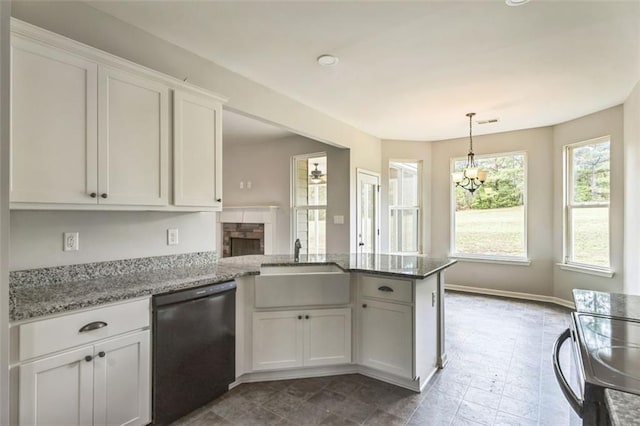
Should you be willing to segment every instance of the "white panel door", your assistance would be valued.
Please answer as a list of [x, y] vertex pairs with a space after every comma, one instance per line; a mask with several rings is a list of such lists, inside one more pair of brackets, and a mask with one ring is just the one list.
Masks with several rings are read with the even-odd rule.
[[93, 421], [93, 346], [82, 348], [21, 365], [20, 369], [19, 420], [20, 425], [39, 426], [75, 425], [82, 426], [91, 425]]
[[150, 421], [150, 333], [148, 330], [95, 345], [94, 356], [95, 363], [94, 396], [94, 426], [147, 425]]
[[98, 97], [99, 137], [98, 142], [99, 188], [100, 204], [144, 205], [168, 205], [169, 168], [168, 163], [168, 99], [169, 89], [160, 83], [122, 71], [100, 66], [98, 76]]
[[11, 190], [10, 197], [12, 202], [97, 204], [97, 64], [57, 49], [23, 39], [16, 35], [12, 35], [12, 64], [11, 111], [12, 117], [11, 140]]
[[412, 306], [374, 301], [369, 299], [362, 299], [360, 310], [360, 364], [406, 378], [413, 379], [413, 333]]
[[175, 89], [174, 94], [174, 204], [180, 206], [222, 206], [222, 139], [221, 122], [222, 108], [220, 103], [213, 99], [195, 95]]
[[314, 366], [351, 363], [351, 308], [345, 308], [343, 309], [332, 309], [314, 310], [305, 312], [304, 329], [304, 360], [303, 364], [306, 366]]
[[303, 327], [304, 315], [298, 312], [286, 311], [282, 312], [253, 312], [253, 370], [268, 370], [286, 368], [299, 367], [303, 365]]

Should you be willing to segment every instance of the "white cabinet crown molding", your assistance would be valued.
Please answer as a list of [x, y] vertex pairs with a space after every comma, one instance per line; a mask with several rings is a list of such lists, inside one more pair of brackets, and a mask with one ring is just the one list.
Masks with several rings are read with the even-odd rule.
[[184, 90], [214, 98], [223, 103], [227, 102], [228, 98], [220, 94], [186, 82], [178, 78], [174, 77], [114, 55], [104, 51], [42, 28], [28, 23], [12, 17], [11, 20], [11, 32], [31, 39], [39, 42], [43, 44], [61, 48], [73, 54], [79, 55], [86, 59], [92, 60], [100, 64], [135, 72], [163, 83], [167, 85], [172, 89], [180, 88]]

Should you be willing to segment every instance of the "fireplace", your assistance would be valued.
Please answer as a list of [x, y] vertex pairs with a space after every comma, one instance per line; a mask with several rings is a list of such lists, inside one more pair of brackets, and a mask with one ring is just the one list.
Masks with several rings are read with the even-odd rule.
[[264, 254], [264, 224], [252, 223], [223, 223], [223, 233], [222, 256], [227, 257], [254, 254]]
[[[217, 235], [221, 236], [217, 240], [217, 247], [218, 253], [225, 257], [234, 256], [231, 238], [246, 239], [259, 239], [259, 243], [253, 242], [238, 242], [236, 245], [240, 244], [251, 245], [252, 248], [246, 249], [267, 255], [274, 254], [275, 246], [275, 235], [277, 235], [276, 223], [278, 206], [225, 206], [222, 212], [217, 215]], [[256, 248], [255, 244], [259, 244], [259, 252]], [[243, 254], [246, 247], [243, 247]]]

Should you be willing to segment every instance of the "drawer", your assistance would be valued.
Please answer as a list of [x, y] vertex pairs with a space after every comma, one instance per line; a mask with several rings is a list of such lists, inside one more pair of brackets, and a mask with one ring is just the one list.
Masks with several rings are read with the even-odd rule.
[[[65, 349], [85, 344], [134, 330], [150, 326], [150, 318], [149, 299], [145, 299], [70, 314], [19, 325], [19, 357], [21, 361]], [[99, 328], [86, 327], [90, 330], [80, 330], [91, 323], [105, 325]]]
[[399, 302], [409, 303], [413, 303], [413, 285], [411, 280], [406, 280], [392, 279], [384, 277], [367, 276], [361, 275], [360, 278], [360, 292], [363, 297], [369, 297]]

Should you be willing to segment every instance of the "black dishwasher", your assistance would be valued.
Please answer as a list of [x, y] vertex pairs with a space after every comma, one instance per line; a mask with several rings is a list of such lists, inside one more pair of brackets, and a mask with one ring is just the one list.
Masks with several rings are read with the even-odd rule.
[[159, 295], [153, 297], [153, 425], [166, 425], [211, 401], [228, 390], [228, 385], [235, 380], [235, 302], [236, 282], [227, 282]]

